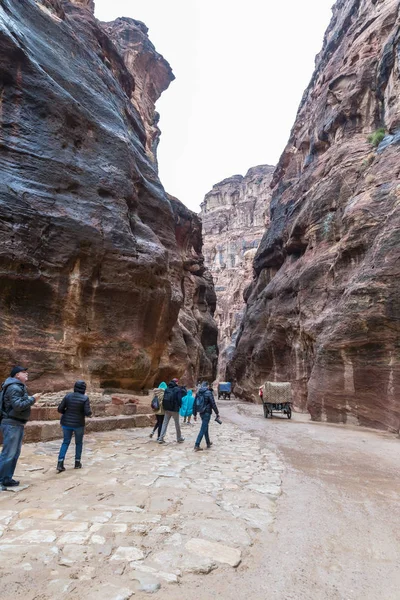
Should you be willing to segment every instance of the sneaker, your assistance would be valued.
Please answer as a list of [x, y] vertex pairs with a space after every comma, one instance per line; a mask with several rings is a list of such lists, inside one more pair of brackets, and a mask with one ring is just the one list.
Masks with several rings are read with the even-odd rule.
[[157, 440], [159, 444], [164, 444], [166, 443], [164, 439], [161, 438]]
[[208, 449], [211, 448], [212, 444], [213, 446], [213, 442], [209, 442], [211, 443], [207, 444], [207, 447]]
[[194, 446], [194, 450], [195, 452], [202, 451], [204, 451], [202, 450], [204, 449], [199, 446]]
[[186, 440], [184, 439], [186, 438], [182, 437], [178, 439], [177, 442], [178, 443], [182, 443]]
[[154, 433], [150, 433], [149, 436], [149, 438], [153, 438]]
[[7, 489], [1, 482], [0, 487], [0, 491], [7, 491]]
[[16, 480], [12, 479], [8, 480], [3, 481], [3, 485], [6, 487], [14, 487], [19, 486], [20, 482]]

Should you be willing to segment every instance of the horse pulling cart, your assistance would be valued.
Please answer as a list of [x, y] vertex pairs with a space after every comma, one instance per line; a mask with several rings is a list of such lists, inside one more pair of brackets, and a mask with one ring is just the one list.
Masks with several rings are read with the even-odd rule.
[[265, 382], [265, 384], [259, 388], [259, 394], [262, 401], [264, 414], [264, 418], [273, 417], [273, 412], [280, 412], [286, 415], [288, 419], [291, 419], [292, 413], [292, 395], [291, 384], [286, 382]]

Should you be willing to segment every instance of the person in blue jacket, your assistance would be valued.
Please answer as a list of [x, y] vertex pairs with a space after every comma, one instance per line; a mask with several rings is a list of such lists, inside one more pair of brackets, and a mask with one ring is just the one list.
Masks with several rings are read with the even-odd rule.
[[183, 423], [191, 424], [191, 417], [193, 414], [194, 397], [192, 391], [193, 390], [188, 390], [187, 394], [182, 398], [182, 405], [180, 410], [180, 414], [184, 419]]

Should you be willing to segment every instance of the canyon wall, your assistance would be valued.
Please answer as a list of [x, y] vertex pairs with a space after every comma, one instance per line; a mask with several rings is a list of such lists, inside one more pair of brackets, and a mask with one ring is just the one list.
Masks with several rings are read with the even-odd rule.
[[[175, 202], [168, 198], [158, 178], [155, 152], [158, 138], [157, 117], [153, 103], [173, 78], [169, 64], [155, 52], [146, 39], [146, 29], [140, 22], [124, 19], [103, 26], [94, 18], [92, 1], [2, 0], [0, 8], [0, 157], [2, 169], [0, 201], [0, 372], [6, 375], [12, 364], [28, 364], [31, 370], [31, 391], [66, 389], [74, 379], [86, 379], [92, 386], [140, 389], [152, 385], [158, 375], [161, 358], [163, 370], [169, 365], [165, 355], [181, 310], [185, 310], [189, 244], [196, 247], [197, 262], [201, 264], [201, 243], [196, 232], [192, 243], [187, 235], [185, 252], [178, 244], [180, 233]], [[195, 322], [201, 322], [196, 311], [212, 307], [196, 297], [192, 303]], [[182, 362], [171, 369], [177, 376], [184, 375], [187, 367]], [[122, 37], [120, 45], [116, 44], [119, 32]]]
[[296, 407], [309, 410], [313, 419], [355, 423], [398, 431], [400, 426], [400, 72], [400, 25], [398, 0], [338, 0], [333, 9], [333, 16], [309, 86], [304, 94], [290, 138], [277, 167], [272, 181], [271, 222], [254, 259], [256, 277], [248, 293], [246, 312], [235, 354], [227, 369], [235, 382], [235, 393], [249, 400], [256, 399], [258, 385], [266, 380], [292, 381]]
[[204, 248], [205, 263], [212, 273], [217, 299], [217, 306], [215, 316], [218, 326], [218, 342], [219, 354], [217, 380], [224, 380], [226, 364], [233, 352], [236, 338], [245, 307], [243, 295], [253, 276], [252, 263], [257, 249], [269, 220], [270, 184], [274, 167], [267, 165], [262, 165], [250, 169], [246, 176], [236, 175], [216, 184], [206, 196], [201, 206], [201, 216], [203, 224]]

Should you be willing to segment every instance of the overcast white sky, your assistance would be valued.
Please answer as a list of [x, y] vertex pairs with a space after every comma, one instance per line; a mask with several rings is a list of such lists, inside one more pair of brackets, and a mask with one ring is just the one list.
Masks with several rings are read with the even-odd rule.
[[166, 190], [197, 212], [205, 194], [219, 181], [234, 174], [245, 174], [250, 167], [260, 164], [276, 164], [286, 144], [303, 92], [312, 76], [315, 55], [321, 50], [324, 31], [330, 21], [332, 0], [197, 0], [95, 0], [97, 18], [108, 21], [120, 16], [128, 16], [145, 22], [149, 29], [149, 36], [156, 48], [170, 63], [176, 78], [157, 103], [162, 134], [158, 152], [160, 178]]

